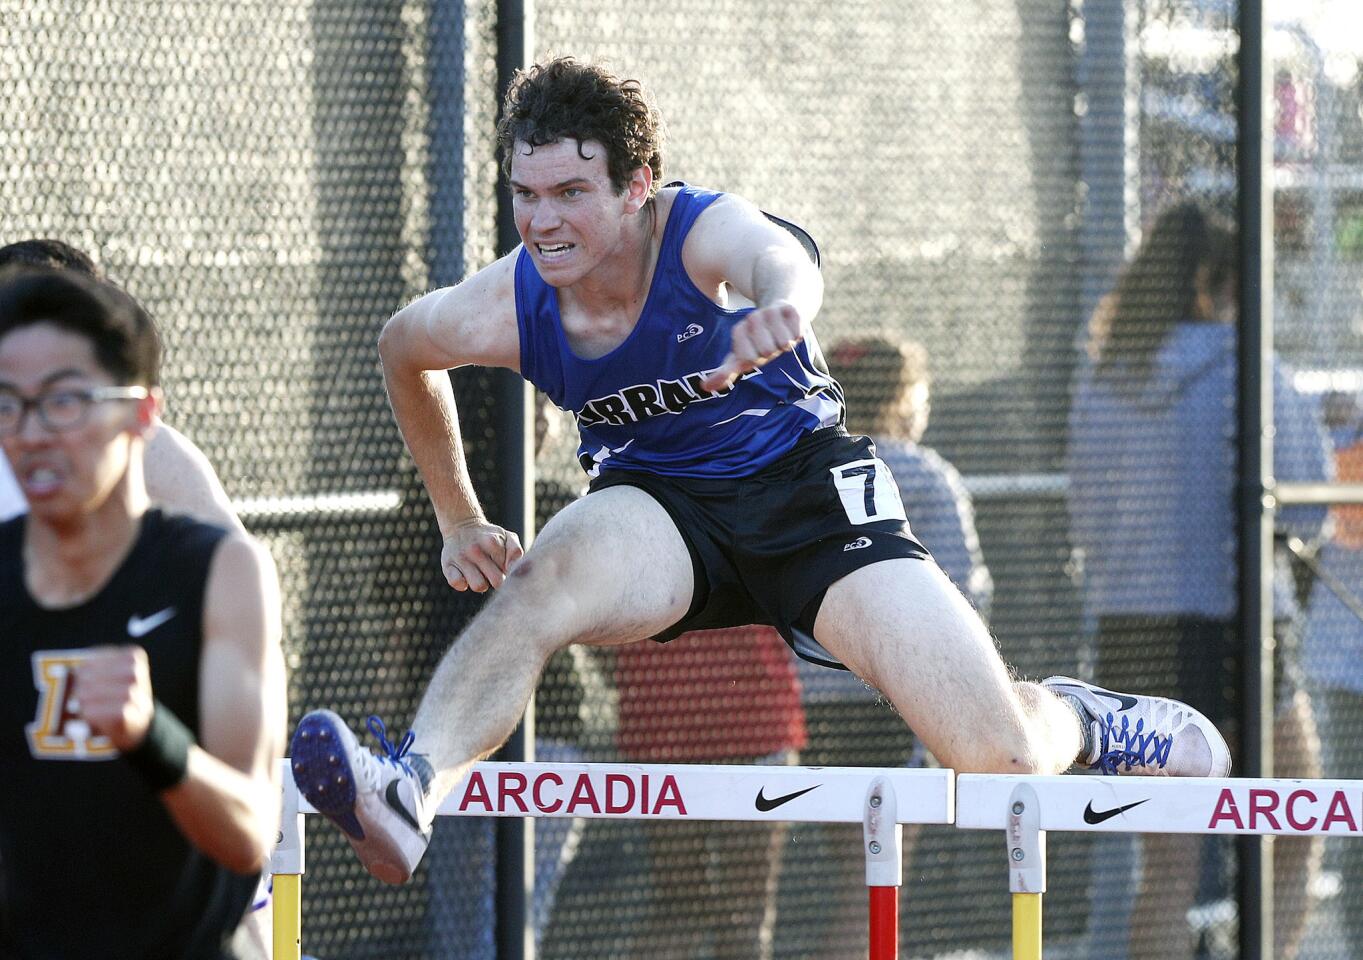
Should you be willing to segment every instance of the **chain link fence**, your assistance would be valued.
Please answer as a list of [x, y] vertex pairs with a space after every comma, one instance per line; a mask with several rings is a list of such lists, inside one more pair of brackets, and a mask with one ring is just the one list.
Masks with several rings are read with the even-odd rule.
[[[871, 433], [897, 471], [914, 528], [989, 621], [1006, 659], [1025, 677], [1075, 673], [1184, 696], [1236, 727], [1234, 464], [1234, 329], [1225, 278], [1158, 259], [1146, 287], [1131, 279], [1162, 218], [1183, 203], [1235, 226], [1236, 34], [1232, 0], [995, 0], [962, 6], [910, 0], [677, 0], [671, 5], [568, 0], [535, 9], [536, 56], [570, 53], [644, 81], [667, 119], [666, 177], [739, 193], [810, 230], [821, 246], [827, 293], [817, 335], [849, 395], [851, 426]], [[439, 656], [479, 603], [443, 586], [434, 519], [387, 409], [374, 344], [381, 323], [406, 299], [490, 263], [495, 251], [496, 4], [490, 0], [167, 2], [160, 0], [0, 0], [5, 90], [2, 241], [56, 235], [88, 250], [153, 311], [166, 337], [167, 418], [206, 450], [252, 530], [273, 549], [284, 583], [292, 717], [328, 705], [357, 726], [370, 711], [405, 725]], [[542, 957], [837, 958], [866, 955], [860, 849], [855, 830], [539, 821], [534, 914]], [[1363, 478], [1363, 137], [1359, 27], [1346, 0], [1271, 6], [1276, 118], [1276, 306], [1282, 394], [1299, 400], [1278, 420], [1279, 479]], [[536, 700], [536, 748], [542, 759], [659, 759], [896, 765], [933, 763], [875, 692], [799, 665], [757, 630], [620, 653], [571, 650], [554, 657]], [[1352, 509], [1286, 508], [1280, 518], [1281, 772], [1321, 764], [1328, 776], [1363, 777], [1356, 745], [1363, 734], [1363, 571]], [[1060, 957], [1237, 956], [1233, 847], [1207, 842], [1195, 856], [1117, 837], [1052, 836], [1047, 950]], [[333, 830], [310, 831], [304, 949], [331, 958], [493, 958], [493, 828], [483, 821], [442, 820], [424, 869], [399, 892], [368, 879]], [[903, 955], [998, 956], [1008, 944], [1008, 903], [997, 837], [926, 829], [907, 842]], [[1280, 957], [1345, 958], [1363, 951], [1357, 844], [1295, 849], [1279, 842]], [[470, 461], [487, 509], [496, 516], [499, 415], [488, 375], [460, 370], [454, 380]], [[582, 492], [569, 419], [544, 409], [538, 434], [538, 522]], [[695, 735], [685, 751], [659, 733], [748, 715], [782, 720], [761, 736]], [[892, 418], [893, 382], [915, 394], [914, 417]], [[1138, 556], [1137, 589], [1115, 589], [1113, 576]], [[1183, 377], [1210, 373], [1194, 405]]]

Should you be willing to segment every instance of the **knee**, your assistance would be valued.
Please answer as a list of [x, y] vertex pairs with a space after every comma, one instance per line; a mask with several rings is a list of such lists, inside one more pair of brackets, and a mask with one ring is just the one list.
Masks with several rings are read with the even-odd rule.
[[578, 602], [564, 564], [552, 553], [538, 554], [532, 550], [513, 569], [477, 618], [500, 643], [519, 642], [543, 648], [546, 656], [575, 640]]
[[988, 731], [976, 731], [974, 735], [955, 742], [943, 753], [937, 753], [938, 759], [957, 773], [1040, 775], [1051, 775], [1063, 772], [1068, 762], [1056, 762], [1053, 751], [1023, 724], [1007, 724], [1000, 722]]
[[642, 637], [627, 617], [621, 618], [615, 609], [605, 606], [583, 577], [580, 565], [560, 546], [545, 550], [531, 549], [510, 574], [480, 615], [493, 630], [488, 631], [502, 638], [514, 636], [522, 643], [536, 648], [545, 658], [573, 643], [615, 643]]

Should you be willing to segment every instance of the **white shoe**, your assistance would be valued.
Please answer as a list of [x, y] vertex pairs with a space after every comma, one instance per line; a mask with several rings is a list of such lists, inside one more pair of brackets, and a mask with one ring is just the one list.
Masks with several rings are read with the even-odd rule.
[[414, 738], [410, 731], [396, 747], [388, 741], [382, 721], [372, 715], [367, 723], [385, 751], [379, 756], [360, 746], [350, 729], [334, 712], [325, 710], [309, 712], [300, 722], [291, 742], [291, 767], [297, 787], [313, 807], [341, 828], [367, 870], [375, 877], [391, 885], [408, 881], [429, 844], [434, 810], [429, 811], [425, 788], [412, 763], [426, 761], [408, 753]]
[[1058, 676], [1043, 680], [1041, 685], [1055, 694], [1070, 698], [1082, 708], [1092, 732], [1092, 751], [1080, 761], [1104, 773], [1188, 777], [1226, 777], [1232, 764], [1228, 745], [1207, 716], [1181, 702], [1166, 698], [1116, 693], [1076, 679]]

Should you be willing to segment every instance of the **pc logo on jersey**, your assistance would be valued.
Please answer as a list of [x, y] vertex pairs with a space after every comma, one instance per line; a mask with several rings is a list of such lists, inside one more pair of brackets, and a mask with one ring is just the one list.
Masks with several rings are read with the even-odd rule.
[[35, 685], [39, 693], [35, 719], [25, 727], [30, 751], [38, 759], [93, 761], [109, 760], [117, 756], [118, 752], [107, 737], [92, 735], [86, 722], [80, 717], [78, 700], [73, 696], [74, 669], [87, 657], [88, 650], [50, 650], [34, 652], [31, 657]]
[[683, 332], [676, 335], [676, 339], [679, 344], [699, 335], [704, 332], [703, 326], [692, 322]]

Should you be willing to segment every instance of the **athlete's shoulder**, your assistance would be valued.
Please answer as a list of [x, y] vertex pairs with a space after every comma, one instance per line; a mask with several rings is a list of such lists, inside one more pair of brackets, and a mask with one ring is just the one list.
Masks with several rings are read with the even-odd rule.
[[143, 519], [144, 528], [149, 535], [185, 540], [215, 541], [230, 533], [235, 532], [232, 528], [195, 517], [189, 514], [170, 511], [158, 506], [147, 510]]
[[258, 580], [262, 577], [276, 577], [276, 570], [272, 555], [264, 543], [249, 534], [238, 531], [229, 531], [218, 542], [214, 560], [214, 573], [232, 578], [241, 577]]
[[380, 350], [386, 363], [411, 361], [424, 369], [446, 369], [467, 364], [518, 368], [519, 354], [515, 301], [517, 263], [522, 249], [518, 244], [515, 250], [479, 270], [460, 283], [436, 289], [408, 303], [389, 320], [380, 339]]
[[27, 517], [26, 511], [14, 515], [0, 522], [0, 539], [22, 533], [25, 521]]
[[140, 538], [148, 545], [155, 555], [162, 557], [170, 564], [170, 569], [182, 569], [197, 557], [201, 562], [211, 557], [226, 538], [246, 535], [230, 528], [199, 519], [186, 514], [170, 513], [157, 507], [147, 511], [143, 518]]
[[17, 557], [21, 554], [26, 514], [21, 513], [15, 516], [0, 522], [0, 556], [9, 557]]

